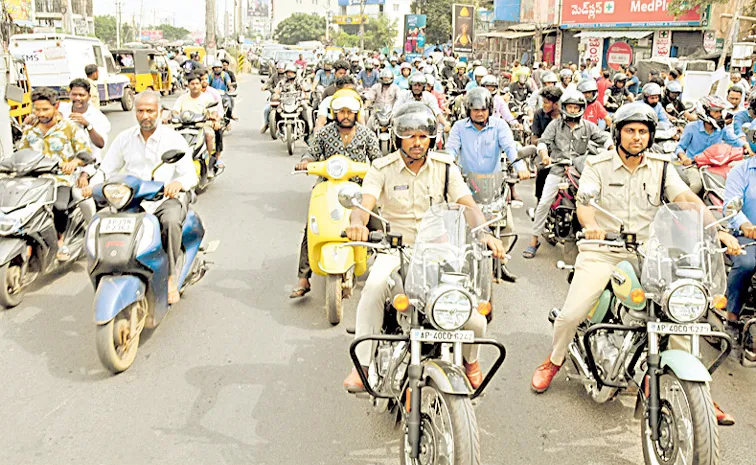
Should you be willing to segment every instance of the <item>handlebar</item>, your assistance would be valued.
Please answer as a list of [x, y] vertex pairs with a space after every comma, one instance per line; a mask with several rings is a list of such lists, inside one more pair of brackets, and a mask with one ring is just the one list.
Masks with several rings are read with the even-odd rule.
[[[381, 231], [370, 231], [367, 242], [371, 244], [377, 244], [383, 242], [385, 237], [384, 233]], [[347, 238], [346, 230], [340, 233], [340, 238]]]

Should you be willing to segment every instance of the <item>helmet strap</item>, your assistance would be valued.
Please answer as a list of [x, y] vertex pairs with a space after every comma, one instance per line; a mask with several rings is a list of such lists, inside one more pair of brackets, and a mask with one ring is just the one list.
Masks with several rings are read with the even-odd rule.
[[[405, 159], [405, 162], [409, 165], [411, 165], [417, 162], [424, 160], [427, 156], [427, 150], [425, 154], [419, 158], [415, 158], [410, 155], [400, 148], [400, 150], [402, 154]], [[409, 161], [406, 160], [407, 159], [409, 159]]]

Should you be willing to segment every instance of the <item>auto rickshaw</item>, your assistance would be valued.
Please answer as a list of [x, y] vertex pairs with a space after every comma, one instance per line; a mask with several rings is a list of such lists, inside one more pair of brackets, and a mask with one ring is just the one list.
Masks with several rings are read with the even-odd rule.
[[117, 49], [111, 51], [115, 64], [120, 67], [120, 74], [128, 76], [134, 89], [138, 93], [148, 89], [158, 91], [163, 95], [167, 95], [172, 92], [174, 78], [171, 73], [166, 53], [152, 49]]
[[191, 54], [198, 51], [200, 59], [199, 62], [203, 64], [207, 65], [206, 60], [205, 62], [206, 56], [206, 52], [205, 48], [201, 47], [184, 47], [184, 54], [188, 57], [186, 58], [191, 58]]
[[[11, 68], [9, 75], [10, 78], [9, 83], [19, 92], [8, 92], [8, 103], [10, 108], [9, 115], [11, 120], [12, 134], [14, 143], [22, 137], [22, 125], [25, 118], [32, 113], [31, 90], [31, 86], [25, 63], [19, 59], [14, 59]], [[19, 100], [14, 100], [10, 97], [21, 97], [20, 92], [23, 91], [23, 97]]]

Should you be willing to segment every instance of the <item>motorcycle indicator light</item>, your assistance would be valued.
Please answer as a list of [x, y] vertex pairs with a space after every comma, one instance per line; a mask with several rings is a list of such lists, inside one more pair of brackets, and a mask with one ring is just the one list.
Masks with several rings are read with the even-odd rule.
[[406, 311], [409, 307], [410, 302], [408, 296], [405, 294], [399, 294], [394, 297], [392, 304], [395, 309], [402, 312]]
[[478, 304], [478, 311], [481, 315], [486, 316], [490, 314], [492, 310], [492, 306], [490, 302], [486, 301], [483, 301]]
[[726, 308], [727, 304], [727, 298], [723, 295], [715, 295], [712, 299], [712, 306], [716, 309], [722, 310], [722, 309]]
[[632, 290], [630, 294], [630, 298], [632, 302], [636, 304], [640, 304], [644, 302], [646, 298], [646, 296], [644, 290], [640, 288], [635, 288], [637, 289]]

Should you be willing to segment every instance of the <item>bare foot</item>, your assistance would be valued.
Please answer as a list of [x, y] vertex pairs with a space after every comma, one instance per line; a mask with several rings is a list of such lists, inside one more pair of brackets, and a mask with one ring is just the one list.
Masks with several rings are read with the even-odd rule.
[[177, 285], [176, 285], [174, 277], [170, 276], [168, 280], [168, 304], [171, 305], [178, 303], [180, 299], [180, 294]]

